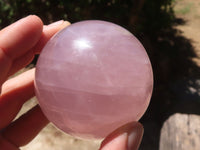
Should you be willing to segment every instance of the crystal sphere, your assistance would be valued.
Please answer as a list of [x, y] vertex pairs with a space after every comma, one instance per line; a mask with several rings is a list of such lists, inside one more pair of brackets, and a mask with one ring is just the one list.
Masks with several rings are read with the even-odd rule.
[[69, 134], [82, 138], [103, 138], [117, 128], [129, 122], [139, 120], [147, 108], [150, 100], [153, 86], [153, 75], [150, 61], [144, 48], [140, 42], [127, 30], [115, 24], [105, 21], [91, 20], [89, 21], [84, 21], [73, 24], [59, 32], [50, 39], [43, 49], [40, 55], [36, 66], [35, 85], [36, 96], [43, 111], [47, 118], [60, 129]]

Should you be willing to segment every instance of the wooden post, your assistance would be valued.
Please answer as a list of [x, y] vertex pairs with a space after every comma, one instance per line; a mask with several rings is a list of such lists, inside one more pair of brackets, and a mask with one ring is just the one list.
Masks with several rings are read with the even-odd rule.
[[200, 150], [200, 117], [199, 115], [185, 114], [174, 114], [167, 120], [165, 121], [161, 130], [161, 132], [159, 150]]

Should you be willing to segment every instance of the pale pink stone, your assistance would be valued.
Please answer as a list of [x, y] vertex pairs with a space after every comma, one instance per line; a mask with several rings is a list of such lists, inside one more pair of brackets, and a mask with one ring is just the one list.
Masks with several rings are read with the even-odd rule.
[[63, 131], [72, 135], [84, 138], [100, 138], [104, 137], [120, 126], [126, 123], [139, 120], [146, 110], [150, 100], [153, 84], [153, 76], [150, 62], [145, 50], [138, 40], [128, 31], [117, 25], [103, 21], [83, 21], [71, 25], [57, 34], [47, 43], [42, 52], [37, 63], [35, 85], [37, 98], [42, 109], [47, 118]]

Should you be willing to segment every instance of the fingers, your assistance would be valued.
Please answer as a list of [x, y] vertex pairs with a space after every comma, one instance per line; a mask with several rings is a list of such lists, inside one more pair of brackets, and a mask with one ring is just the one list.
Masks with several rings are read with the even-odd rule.
[[37, 54], [40, 53], [40, 52], [49, 39], [57, 32], [70, 25], [71, 24], [67, 21], [60, 20], [62, 21], [55, 22], [51, 24], [46, 26], [46, 25], [44, 26], [42, 35], [38, 43], [33, 47], [33, 51]]
[[2, 82], [6, 80], [7, 76], [8, 73], [12, 65], [12, 63], [11, 59], [7, 56], [5, 54], [1, 48], [0, 49], [0, 94], [1, 92], [1, 84], [4, 83]]
[[2, 136], [6, 139], [11, 143], [12, 143], [18, 147], [25, 145], [33, 139], [43, 128], [44, 127], [48, 124], [48, 120], [46, 118], [43, 114], [39, 106], [37, 105], [32, 109], [22, 116], [17, 120], [11, 124], [3, 131]]
[[13, 60], [24, 54], [37, 43], [42, 34], [43, 24], [40, 18], [36, 16], [32, 15], [22, 19], [7, 27], [0, 31], [0, 48], [2, 48], [5, 54]]
[[[69, 25], [69, 22], [63, 21], [58, 22], [44, 27], [43, 32], [42, 31], [43, 25], [41, 20], [36, 16], [29, 16], [23, 19], [22, 19], [0, 31], [0, 81], [0, 85], [5, 81], [8, 76], [14, 73], [28, 64], [33, 58], [35, 53], [39, 53], [42, 49], [48, 40], [57, 32], [63, 28]], [[19, 111], [24, 102], [34, 96], [34, 87], [33, 82], [34, 74], [34, 70], [30, 70], [14, 78], [9, 80], [3, 84], [2, 90], [0, 98], [0, 129], [5, 128], [14, 118]], [[31, 111], [10, 125], [4, 131], [4, 135], [7, 139], [20, 146], [29, 141], [45, 126], [48, 122], [42, 113], [38, 106]], [[0, 139], [0, 143], [6, 143], [6, 141]]]
[[133, 123], [129, 123], [119, 128], [113, 132], [105, 138], [101, 145], [100, 150], [137, 150], [139, 147], [140, 143], [142, 139], [143, 133], [143, 127], [140, 123], [136, 122], [131, 122]]
[[34, 55], [35, 55], [33, 51], [28, 51], [27, 53], [13, 61], [12, 66], [8, 73], [8, 76], [11, 76], [12, 75], [19, 70], [25, 67], [30, 63], [31, 63], [32, 59], [33, 61]]
[[34, 85], [33, 81], [34, 77], [34, 69], [28, 71], [23, 73], [20, 75], [5, 82], [2, 87], [2, 93], [0, 99], [0, 119], [1, 117], [0, 125], [0, 129], [1, 129], [8, 125], [14, 118], [19, 111], [24, 102], [34, 96]]
[[16, 72], [18, 70], [24, 67], [30, 63], [33, 59], [35, 54], [40, 52], [43, 48], [47, 42], [52, 36], [63, 28], [69, 25], [70, 23], [66, 21], [61, 21], [54, 23], [47, 26], [44, 26], [42, 34], [39, 40], [35, 46], [30, 50], [22, 56], [18, 58], [14, 61], [10, 70], [8, 74], [9, 76]]
[[22, 19], [1, 30], [0, 33], [0, 85], [5, 81], [8, 76], [8, 73], [12, 67], [13, 63], [18, 57], [22, 57], [25, 54], [37, 43], [40, 38], [42, 33], [43, 25], [42, 21], [36, 16], [32, 15]]
[[57, 32], [70, 24], [69, 22], [65, 21], [60, 21], [49, 25], [43, 27], [42, 21], [36, 16], [32, 15], [22, 19], [11, 25], [0, 31], [0, 67], [0, 86], [6, 79], [6, 78], [14, 73], [18, 70], [24, 67], [29, 63], [31, 62], [35, 54], [40, 52], [48, 40]]

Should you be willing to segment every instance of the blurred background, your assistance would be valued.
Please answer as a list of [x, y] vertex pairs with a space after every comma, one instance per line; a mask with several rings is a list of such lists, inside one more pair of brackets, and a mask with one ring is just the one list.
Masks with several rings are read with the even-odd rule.
[[[106, 20], [120, 25], [132, 32], [143, 44], [151, 60], [154, 73], [154, 90], [151, 102], [147, 111], [140, 121], [144, 125], [145, 131], [143, 140], [141, 145], [140, 150], [155, 150], [162, 149], [161, 139], [163, 139], [161, 132], [164, 124], [170, 117], [177, 113], [188, 116], [194, 115], [199, 118], [200, 112], [200, 0], [0, 0], [0, 28], [7, 26], [17, 20], [30, 14], [36, 14], [42, 19], [45, 25], [61, 19], [67, 20], [72, 23], [83, 20], [94, 19]], [[50, 124], [33, 141], [22, 149], [29, 149], [33, 150], [40, 149], [49, 150], [53, 149], [64, 150], [68, 149], [73, 150], [81, 149], [86, 150], [98, 149], [99, 141], [82, 141], [63, 134]], [[193, 148], [198, 145], [193, 139], [196, 133], [200, 140], [200, 124], [196, 124], [192, 129], [198, 129], [194, 136], [189, 138], [189, 145], [193, 145]], [[32, 100], [24, 107], [21, 113], [33, 106], [36, 102]], [[37, 60], [37, 57], [32, 63], [33, 67]], [[177, 120], [181, 120], [180, 116]]]

